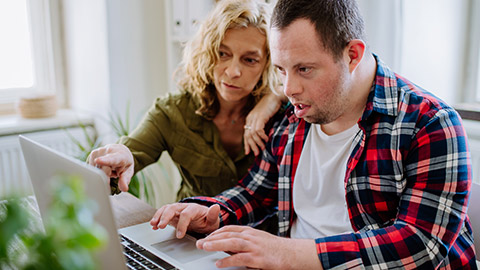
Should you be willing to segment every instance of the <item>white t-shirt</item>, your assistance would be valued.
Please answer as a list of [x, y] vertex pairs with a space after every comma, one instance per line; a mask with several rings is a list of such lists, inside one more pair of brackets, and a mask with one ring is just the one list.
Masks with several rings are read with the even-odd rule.
[[309, 239], [335, 235], [352, 231], [346, 203], [344, 181], [346, 170], [346, 164], [353, 148], [353, 140], [355, 135], [359, 130], [358, 124], [340, 133], [330, 136], [326, 135], [321, 129], [320, 125], [312, 124], [300, 157], [299, 163], [294, 180], [293, 189], [293, 204], [297, 217], [292, 226], [291, 233], [291, 238], [307, 238]]

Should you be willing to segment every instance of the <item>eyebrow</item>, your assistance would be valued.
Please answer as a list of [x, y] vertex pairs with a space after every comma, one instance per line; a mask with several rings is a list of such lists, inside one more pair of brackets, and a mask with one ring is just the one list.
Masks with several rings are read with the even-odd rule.
[[[250, 56], [256, 56], [260, 57], [261, 55], [258, 51], [254, 50], [250, 51], [247, 51], [241, 55]], [[231, 51], [231, 48], [223, 44], [220, 44], [219, 50], [220, 49], [226, 49], [230, 51]]]
[[243, 55], [252, 56], [256, 56], [260, 57], [261, 56], [258, 51], [248, 51]]

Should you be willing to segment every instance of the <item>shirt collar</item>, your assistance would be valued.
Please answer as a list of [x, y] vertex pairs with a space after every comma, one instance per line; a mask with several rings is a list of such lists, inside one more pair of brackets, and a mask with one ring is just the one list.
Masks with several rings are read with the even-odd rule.
[[372, 87], [371, 91], [369, 95], [364, 113], [362, 117], [362, 121], [366, 119], [370, 116], [373, 111], [383, 114], [394, 116], [398, 115], [398, 89], [396, 76], [394, 72], [384, 63], [380, 59], [377, 55], [373, 54], [374, 57], [377, 63], [376, 75]]

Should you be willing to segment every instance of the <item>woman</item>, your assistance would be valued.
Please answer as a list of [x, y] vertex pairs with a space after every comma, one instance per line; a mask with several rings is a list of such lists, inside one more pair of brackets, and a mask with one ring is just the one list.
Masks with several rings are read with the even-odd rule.
[[89, 159], [90, 164], [100, 167], [112, 178], [119, 178], [119, 189], [126, 192], [132, 175], [146, 166], [157, 161], [163, 151], [167, 151], [178, 168], [182, 177], [181, 186], [176, 199], [200, 195], [213, 196], [234, 185], [243, 177], [254, 160], [254, 152], [257, 156], [267, 137], [264, 131], [265, 122], [280, 108], [280, 98], [271, 93], [270, 89], [275, 89], [277, 81], [270, 60], [267, 36], [269, 13], [265, 4], [252, 0], [221, 0], [209, 15], [196, 34], [185, 48], [179, 85], [181, 93], [158, 99], [137, 128], [127, 137], [122, 137], [118, 144], [107, 145], [92, 152]]

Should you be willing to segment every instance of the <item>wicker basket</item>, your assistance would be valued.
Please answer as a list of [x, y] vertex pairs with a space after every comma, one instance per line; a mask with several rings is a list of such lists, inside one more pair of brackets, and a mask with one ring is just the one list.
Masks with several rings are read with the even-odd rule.
[[24, 97], [20, 98], [18, 105], [18, 110], [21, 116], [25, 118], [42, 118], [51, 117], [55, 115], [57, 110], [57, 103], [55, 95], [37, 95], [33, 96]]

